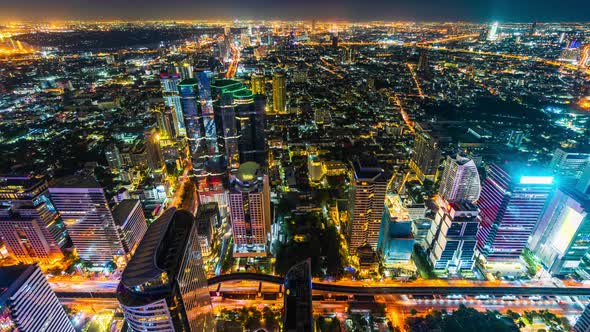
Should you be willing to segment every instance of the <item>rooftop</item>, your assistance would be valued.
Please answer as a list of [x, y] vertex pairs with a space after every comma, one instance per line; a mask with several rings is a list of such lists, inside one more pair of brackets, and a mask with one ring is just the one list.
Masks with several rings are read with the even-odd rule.
[[76, 174], [53, 180], [50, 185], [51, 188], [103, 188], [94, 177], [90, 175], [82, 174]]

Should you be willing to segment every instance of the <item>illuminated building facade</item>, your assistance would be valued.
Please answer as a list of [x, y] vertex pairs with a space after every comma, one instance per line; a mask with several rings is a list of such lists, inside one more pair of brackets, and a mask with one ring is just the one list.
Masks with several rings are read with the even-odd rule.
[[577, 320], [572, 330], [575, 332], [590, 332], [590, 305], [586, 305], [586, 306], [582, 314]]
[[267, 236], [270, 231], [270, 192], [268, 176], [264, 174], [259, 164], [252, 162], [246, 162], [240, 166], [239, 170], [231, 178], [229, 197], [229, 203], [232, 229], [234, 241], [234, 257], [260, 256], [265, 256], [267, 249]]
[[412, 157], [410, 161], [410, 168], [413, 170], [420, 181], [427, 179], [434, 181], [437, 175], [441, 157], [441, 153], [438, 142], [426, 132], [422, 131], [417, 133], [414, 144]]
[[475, 205], [468, 201], [460, 201], [448, 202], [439, 198], [439, 208], [426, 238], [429, 249], [429, 258], [435, 270], [443, 270], [451, 273], [455, 273], [459, 271], [471, 271], [476, 263], [474, 258], [480, 221], [478, 214], [478, 209]]
[[135, 331], [189, 331], [194, 332], [215, 331], [210, 298], [205, 271], [204, 271], [196, 225], [193, 215], [187, 211], [170, 208], [151, 224], [131, 260], [123, 272], [117, 292], [118, 299], [129, 327]]
[[445, 167], [440, 181], [439, 194], [442, 198], [448, 201], [461, 201], [465, 200], [473, 202], [477, 200], [479, 197], [481, 190], [479, 175], [477, 168], [473, 160], [458, 155], [454, 158], [448, 155], [445, 162]]
[[62, 250], [70, 242], [63, 222], [49, 198], [47, 182], [44, 177], [36, 176], [9, 176], [0, 178], [0, 236], [10, 254], [18, 261], [24, 263], [52, 263], [63, 258]]
[[265, 77], [263, 73], [259, 72], [253, 72], [250, 79], [251, 81], [251, 85], [252, 93], [255, 95], [265, 95], [266, 91], [265, 81]]
[[168, 107], [164, 107], [156, 109], [156, 118], [159, 132], [162, 138], [169, 139], [175, 139], [177, 131], [175, 124], [175, 120], [174, 118], [175, 114], [172, 109], [173, 108]]
[[178, 85], [181, 80], [180, 74], [176, 74], [160, 73], [160, 81], [163, 93], [163, 98], [166, 106], [170, 108], [174, 111], [175, 115], [174, 117], [176, 130], [181, 135], [186, 133], [183, 114], [182, 107], [181, 99], [179, 93], [179, 89]]
[[51, 199], [60, 215], [80, 258], [98, 265], [102, 265], [125, 253], [123, 246], [119, 237], [115, 223], [107, 202], [103, 189], [91, 175], [78, 174], [59, 179], [52, 182], [49, 187]]
[[272, 84], [273, 92], [272, 90], [273, 102], [273, 112], [277, 113], [282, 114], [286, 113], [286, 103], [287, 99], [286, 92], [286, 80], [285, 73], [280, 70], [276, 70], [273, 75]]
[[16, 265], [14, 266], [0, 267], [0, 330], [10, 332], [14, 331], [23, 332], [55, 331], [64, 332], [74, 332], [75, 330], [65, 311], [41, 270], [37, 265]]
[[555, 191], [547, 205], [528, 246], [541, 260], [551, 274], [562, 276], [574, 273], [580, 264], [584, 256], [590, 248], [590, 218], [588, 214], [590, 203], [589, 197], [569, 188], [560, 188]]
[[402, 201], [400, 195], [389, 193], [385, 196], [385, 207], [381, 224], [381, 228], [379, 236], [378, 248], [383, 264], [386, 269], [393, 269], [398, 268], [406, 270], [412, 270], [411, 256], [415, 242], [414, 236], [412, 234], [410, 216]]
[[121, 241], [126, 253], [132, 254], [146, 232], [148, 227], [146, 219], [139, 200], [135, 199], [124, 199], [116, 206], [114, 208], [112, 213]]
[[508, 163], [503, 165], [494, 164], [490, 166], [484, 182], [481, 195], [478, 204], [480, 209], [481, 223], [481, 229], [478, 235], [478, 250], [489, 261], [514, 261], [519, 259], [540, 217], [554, 187], [554, 178], [546, 171], [515, 163]]
[[491, 26], [488, 31], [487, 38], [488, 41], [493, 41], [497, 40], [498, 36], [497, 37], [499, 24], [498, 22], [494, 22]]
[[585, 169], [590, 163], [590, 154], [573, 151], [568, 151], [558, 147], [555, 151], [549, 166], [556, 174], [559, 186], [566, 187], [574, 186], [582, 176]]
[[352, 184], [352, 217], [350, 233], [350, 253], [354, 255], [360, 246], [369, 245], [376, 252], [379, 236], [382, 216], [384, 210], [385, 198], [388, 182], [382, 169], [373, 161], [359, 159], [353, 162], [353, 174], [354, 178]]

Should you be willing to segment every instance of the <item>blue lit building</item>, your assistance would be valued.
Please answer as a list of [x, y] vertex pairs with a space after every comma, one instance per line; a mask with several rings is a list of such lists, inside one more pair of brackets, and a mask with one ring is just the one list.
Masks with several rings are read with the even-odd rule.
[[554, 188], [554, 179], [550, 171], [513, 163], [494, 164], [490, 166], [484, 182], [481, 195], [478, 204], [480, 208], [481, 228], [477, 238], [478, 242], [477, 250], [489, 261], [515, 261], [519, 259], [530, 237], [534, 230], [548, 200]]

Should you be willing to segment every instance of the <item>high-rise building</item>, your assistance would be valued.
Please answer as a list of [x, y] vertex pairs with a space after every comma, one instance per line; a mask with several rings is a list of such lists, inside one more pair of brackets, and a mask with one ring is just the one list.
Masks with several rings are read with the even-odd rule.
[[480, 221], [477, 207], [469, 201], [462, 201], [448, 202], [439, 198], [439, 208], [426, 238], [426, 241], [429, 247], [429, 258], [435, 270], [445, 270], [452, 274], [461, 271], [470, 271], [474, 268], [475, 259], [474, 258]]
[[0, 236], [10, 254], [18, 261], [24, 263], [52, 263], [63, 258], [62, 249], [69, 244], [69, 237], [62, 221], [49, 198], [47, 190], [47, 182], [43, 176], [5, 176], [0, 178]]
[[173, 118], [175, 121], [175, 125], [177, 133], [183, 135], [186, 133], [182, 108], [181, 98], [180, 98], [178, 85], [181, 80], [180, 74], [176, 74], [160, 73], [160, 80], [162, 88], [164, 101], [166, 106], [172, 109], [175, 114]]
[[558, 185], [564, 187], [573, 187], [582, 176], [585, 169], [590, 163], [590, 153], [585, 153], [574, 151], [568, 151], [558, 147], [555, 151], [549, 166], [555, 173], [557, 177]]
[[359, 158], [353, 162], [352, 199], [351, 205], [352, 209], [352, 218], [350, 230], [350, 252], [354, 255], [359, 247], [369, 245], [376, 252], [378, 242], [382, 216], [384, 210], [385, 198], [388, 182], [383, 170], [378, 166], [376, 162], [367, 158]]
[[440, 181], [439, 194], [444, 200], [451, 201], [461, 201], [466, 200], [472, 202], [476, 201], [479, 197], [481, 190], [479, 175], [475, 162], [472, 160], [458, 155], [454, 158], [448, 155], [445, 162], [445, 167]]
[[434, 137], [423, 131], [419, 131], [416, 135], [414, 144], [412, 157], [410, 161], [410, 167], [416, 174], [420, 180], [428, 179], [434, 181], [437, 175], [441, 157], [441, 152], [438, 141]]
[[273, 92], [272, 90], [273, 100], [273, 112], [277, 113], [282, 114], [286, 113], [287, 109], [286, 108], [287, 97], [286, 92], [286, 80], [285, 73], [280, 70], [276, 70], [273, 75], [272, 84]]
[[160, 138], [159, 134], [155, 128], [153, 128], [144, 132], [144, 139], [146, 151], [147, 159], [147, 165], [151, 170], [156, 171], [161, 170], [164, 165], [164, 161], [160, 144]]
[[268, 176], [263, 171], [259, 164], [252, 162], [247, 162], [242, 164], [236, 173], [231, 178], [229, 197], [229, 201], [231, 221], [234, 243], [234, 257], [260, 256], [265, 256], [267, 249], [267, 237], [270, 230], [270, 192]]
[[213, 103], [211, 96], [211, 89], [209, 77], [210, 72], [204, 71], [200, 71], [195, 74], [195, 79], [186, 79], [179, 83], [179, 88], [187, 136], [193, 169], [193, 171], [197, 177], [201, 176], [205, 173], [218, 173], [222, 163], [220, 150], [215, 122]]
[[263, 73], [261, 72], [255, 72], [251, 74], [250, 82], [251, 80], [251, 85], [252, 93], [256, 95], [260, 94], [261, 95], [265, 95], [266, 91], [266, 86], [265, 77]]
[[478, 234], [478, 249], [488, 261], [511, 261], [518, 260], [524, 249], [529, 238], [536, 226], [550, 195], [554, 188], [554, 178], [549, 171], [515, 163], [507, 163], [502, 165], [494, 164], [490, 166], [482, 188], [481, 195], [478, 204], [480, 208], [481, 228]]
[[156, 110], [156, 118], [159, 132], [161, 137], [167, 139], [175, 139], [177, 130], [174, 122], [177, 120], [174, 119], [175, 113], [173, 113], [172, 108], [168, 107], [164, 107]]
[[297, 264], [290, 268], [285, 276], [284, 287], [284, 303], [283, 330], [286, 332], [305, 332], [314, 331], [314, 324], [312, 302], [312, 288], [311, 259], [307, 260]]
[[590, 195], [590, 164], [586, 166], [586, 167], [577, 183], [575, 187], [577, 191], [581, 192], [581, 193], [586, 195]]
[[389, 192], [385, 197], [385, 207], [381, 224], [378, 246], [379, 252], [382, 259], [383, 267], [387, 269], [412, 269], [411, 255], [412, 255], [415, 240], [411, 230], [412, 225], [410, 216], [400, 196]]
[[41, 270], [37, 265], [16, 265], [14, 266], [0, 267], [0, 330], [8, 332], [14, 331], [23, 332], [57, 331], [62, 332], [74, 332], [75, 330], [65, 311]]
[[590, 248], [590, 217], [587, 212], [590, 207], [590, 198], [570, 188], [561, 188], [556, 190], [547, 204], [530, 241], [529, 247], [541, 260], [551, 274], [561, 276], [573, 274]]
[[221, 217], [217, 202], [213, 202], [199, 205], [196, 216], [197, 230], [201, 251], [203, 257], [209, 257], [212, 253], [215, 240], [215, 230], [221, 223]]
[[215, 330], [206, 276], [203, 265], [196, 225], [193, 215], [187, 211], [170, 208], [151, 224], [131, 260], [123, 272], [117, 292], [117, 296], [129, 327], [134, 331], [186, 331], [197, 332]]
[[573, 328], [573, 332], [590, 332], [590, 305], [587, 305], [584, 310], [582, 314], [577, 320]]
[[84, 174], [76, 174], [53, 181], [49, 186], [49, 192], [55, 207], [62, 219], [80, 258], [98, 265], [102, 265], [116, 258], [124, 255], [125, 251], [118, 234], [116, 226], [103, 189], [92, 176]]
[[493, 41], [497, 40], [497, 33], [499, 25], [499, 23], [498, 22], [494, 22], [491, 26], [488, 31], [487, 38], [488, 41]]
[[132, 254], [147, 230], [148, 226], [141, 205], [140, 200], [134, 199], [124, 199], [116, 206], [114, 208], [112, 213], [121, 241], [126, 253]]
[[419, 55], [419, 57], [417, 67], [417, 71], [421, 73], [426, 73], [430, 71], [430, 68], [428, 60], [428, 54], [426, 50], [425, 49], [421, 49]]
[[107, 162], [109, 166], [112, 170], [119, 170], [123, 167], [124, 163], [124, 162], [119, 149], [116, 144], [111, 144], [105, 148], [105, 155]]

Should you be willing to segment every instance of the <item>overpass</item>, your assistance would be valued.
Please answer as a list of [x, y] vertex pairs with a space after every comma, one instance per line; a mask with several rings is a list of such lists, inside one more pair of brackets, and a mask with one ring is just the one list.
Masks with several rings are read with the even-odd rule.
[[[590, 296], [590, 288], [586, 287], [550, 287], [542, 286], [536, 287], [500, 286], [480, 286], [476, 285], [458, 286], [414, 286], [409, 283], [407, 285], [393, 286], [352, 286], [324, 283], [312, 282], [312, 290], [317, 291], [339, 294], [362, 295], [449, 295], [453, 294], [472, 295], [492, 295], [497, 296], [512, 295], [516, 296], [521, 295], [570, 296]], [[209, 286], [225, 282], [246, 280], [263, 282], [277, 284], [282, 284], [284, 280], [282, 277], [264, 274], [248, 273], [232, 273], [213, 277], [208, 279]], [[115, 298], [115, 292], [55, 292], [59, 298], [87, 298], [91, 297], [102, 298]]]

